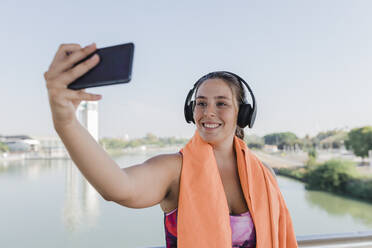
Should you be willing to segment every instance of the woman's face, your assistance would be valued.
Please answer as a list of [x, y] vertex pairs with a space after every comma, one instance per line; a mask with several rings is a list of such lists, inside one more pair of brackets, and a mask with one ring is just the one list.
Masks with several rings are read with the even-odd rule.
[[193, 116], [200, 135], [207, 142], [213, 144], [217, 144], [222, 142], [229, 138], [233, 138], [235, 134], [237, 120], [238, 108], [235, 97], [231, 89], [227, 83], [220, 79], [208, 79], [202, 83], [197, 91], [195, 108], [194, 109]]

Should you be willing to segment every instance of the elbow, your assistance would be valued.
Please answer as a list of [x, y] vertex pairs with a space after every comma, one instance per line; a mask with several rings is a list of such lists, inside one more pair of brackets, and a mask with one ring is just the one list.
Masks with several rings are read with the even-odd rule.
[[128, 203], [129, 201], [130, 203], [130, 198], [128, 197], [122, 197], [121, 195], [121, 197], [105, 194], [101, 194], [101, 196], [102, 196], [104, 200], [117, 203], [121, 205], [124, 205]]
[[101, 194], [102, 198], [106, 201], [114, 201], [113, 197], [109, 196], [110, 195]]
[[116, 200], [116, 196], [115, 198], [114, 194], [111, 193], [103, 190], [97, 190], [97, 191], [105, 201], [114, 201]]

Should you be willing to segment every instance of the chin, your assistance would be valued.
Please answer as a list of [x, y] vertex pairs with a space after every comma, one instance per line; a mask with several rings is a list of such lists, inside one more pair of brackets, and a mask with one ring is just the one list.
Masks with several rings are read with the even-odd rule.
[[199, 132], [200, 135], [202, 139], [206, 142], [210, 144], [216, 144], [220, 142], [221, 140], [221, 138], [215, 135], [206, 134], [201, 132]]
[[206, 133], [200, 130], [198, 130], [201, 138], [206, 142], [212, 145], [216, 145], [224, 142], [224, 141], [229, 138], [224, 136], [223, 135], [218, 133], [216, 134]]

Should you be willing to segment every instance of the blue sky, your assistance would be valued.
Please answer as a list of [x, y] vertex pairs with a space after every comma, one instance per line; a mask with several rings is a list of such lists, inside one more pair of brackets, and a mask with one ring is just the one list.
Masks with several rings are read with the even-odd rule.
[[371, 1], [316, 0], [308, 1], [284, 0], [280, 1], [159, 1], [0, 1], [0, 22], [2, 32], [0, 70], [0, 134], [54, 135], [46, 88], [43, 74], [47, 69], [60, 43], [77, 43], [85, 45], [96, 41], [98, 48], [132, 41], [136, 44], [133, 71], [133, 79], [129, 84], [103, 87], [87, 90], [104, 95], [99, 104], [99, 137], [128, 135], [132, 137], [139, 137], [151, 132], [160, 136], [175, 136], [190, 137], [196, 128], [184, 121], [183, 112], [184, 99], [195, 81], [204, 74], [216, 70], [227, 70], [237, 73], [250, 84], [258, 102], [258, 113], [254, 128], [245, 130], [247, 134], [263, 135], [273, 132], [291, 131], [302, 137], [306, 134], [313, 135], [320, 131], [347, 127], [352, 128], [372, 124], [372, 30]]

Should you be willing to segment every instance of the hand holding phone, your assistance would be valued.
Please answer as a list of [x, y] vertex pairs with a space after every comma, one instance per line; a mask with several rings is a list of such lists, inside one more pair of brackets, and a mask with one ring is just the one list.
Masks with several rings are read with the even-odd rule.
[[69, 89], [77, 90], [82, 89], [93, 87], [103, 86], [117, 84], [128, 83], [131, 79], [132, 69], [134, 50], [134, 45], [135, 44], [131, 43], [124, 44], [108, 47], [98, 49], [92, 54], [83, 59], [74, 65], [75, 66], [87, 60], [95, 54], [99, 55], [99, 62], [96, 66], [86, 73], [68, 85]]
[[55, 129], [65, 128], [76, 122], [76, 109], [82, 101], [96, 101], [100, 100], [102, 96], [86, 92], [84, 89], [80, 90], [71, 90], [67, 88], [69, 84], [89, 71], [99, 63], [99, 56], [94, 56], [87, 60], [77, 65], [77, 62], [96, 52], [96, 46], [93, 42], [92, 44], [84, 47], [82, 47], [78, 44], [61, 44], [58, 49], [48, 69], [44, 74], [53, 121]]

